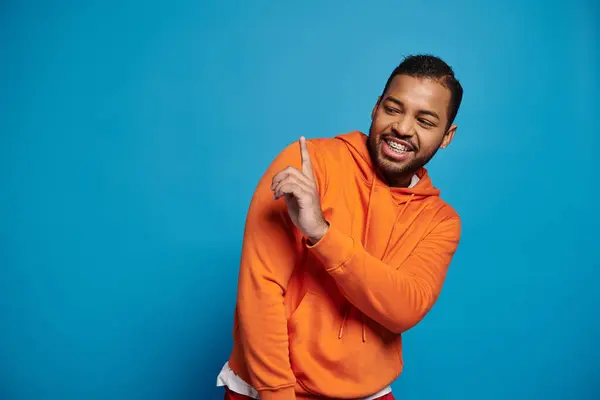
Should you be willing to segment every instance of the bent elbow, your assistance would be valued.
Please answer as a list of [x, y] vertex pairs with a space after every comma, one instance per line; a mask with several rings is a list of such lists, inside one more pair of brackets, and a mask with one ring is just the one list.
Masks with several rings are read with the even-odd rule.
[[392, 321], [390, 321], [390, 327], [387, 328], [394, 333], [399, 334], [403, 333], [414, 327], [425, 318], [435, 302], [435, 297], [432, 291], [428, 288], [423, 288], [423, 289], [414, 294], [412, 301], [407, 301], [405, 304], [398, 307], [398, 311]]
[[391, 326], [387, 327], [390, 331], [396, 334], [401, 334], [409, 330], [418, 324], [425, 316], [426, 312], [406, 312], [401, 316], [400, 316], [392, 322]]

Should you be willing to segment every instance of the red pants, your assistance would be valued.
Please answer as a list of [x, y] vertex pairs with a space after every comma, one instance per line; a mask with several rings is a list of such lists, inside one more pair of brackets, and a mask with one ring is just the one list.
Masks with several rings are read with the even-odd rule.
[[[231, 391], [226, 387], [225, 388], [226, 391], [225, 395], [224, 400], [248, 400], [248, 399], [252, 400], [250, 397], [236, 393]], [[395, 400], [392, 394], [393, 393], [390, 393], [378, 398], [378, 400]]]

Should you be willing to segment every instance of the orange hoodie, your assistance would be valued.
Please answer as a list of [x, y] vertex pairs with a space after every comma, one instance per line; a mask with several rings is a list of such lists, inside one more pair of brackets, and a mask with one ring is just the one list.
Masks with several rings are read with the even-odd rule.
[[307, 140], [308, 146], [320, 195], [323, 214], [331, 226], [325, 236], [315, 245], [308, 244], [289, 219], [284, 200], [273, 200], [270, 184], [273, 176], [288, 165], [301, 169], [300, 149], [297, 142], [289, 146], [276, 157], [260, 181], [251, 202], [245, 227], [234, 326], [234, 346], [228, 363], [236, 374], [259, 391], [261, 400], [299, 399], [314, 396], [342, 399], [366, 397], [389, 385], [400, 375], [403, 366], [401, 334], [419, 322], [433, 306], [440, 293], [448, 267], [460, 240], [460, 219], [456, 212], [440, 198], [425, 169], [418, 172], [420, 180], [413, 188], [391, 188], [383, 182], [375, 171], [366, 146], [367, 137], [358, 131], [332, 138]]

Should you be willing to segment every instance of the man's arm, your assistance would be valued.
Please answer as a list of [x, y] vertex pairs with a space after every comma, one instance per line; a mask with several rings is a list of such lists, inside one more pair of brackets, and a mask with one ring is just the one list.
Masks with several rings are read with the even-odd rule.
[[260, 399], [295, 400], [294, 388], [296, 381], [290, 365], [287, 319], [284, 303], [284, 295], [299, 254], [304, 251], [300, 235], [289, 217], [285, 201], [274, 199], [271, 188], [273, 176], [288, 167], [301, 168], [301, 161], [297, 143], [289, 146], [277, 156], [259, 182], [252, 199], [247, 216], [243, 242], [238, 288], [237, 305], [245, 358], [251, 379], [251, 383], [260, 393]]
[[458, 245], [461, 226], [459, 217], [444, 219], [418, 244], [412, 254], [400, 266], [389, 266], [369, 254], [360, 242], [330, 226], [329, 230], [315, 245], [309, 246], [323, 263], [327, 271], [336, 281], [342, 292], [349, 301], [366, 315], [392, 332], [401, 333], [417, 324], [433, 306], [441, 291], [448, 267]]

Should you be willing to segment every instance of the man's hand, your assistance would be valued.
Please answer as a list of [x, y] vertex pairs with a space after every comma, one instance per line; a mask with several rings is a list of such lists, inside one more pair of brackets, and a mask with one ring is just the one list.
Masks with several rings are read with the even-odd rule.
[[288, 167], [275, 175], [271, 185], [271, 190], [273, 190], [275, 200], [284, 197], [287, 207], [288, 213], [292, 221], [295, 225], [313, 244], [319, 241], [325, 234], [329, 226], [323, 217], [321, 208], [320, 199], [313, 172], [312, 165], [305, 138], [301, 137], [299, 142], [302, 164], [302, 172], [292, 167]]

